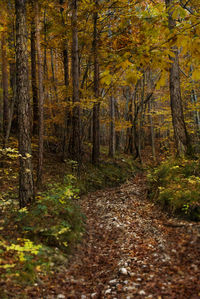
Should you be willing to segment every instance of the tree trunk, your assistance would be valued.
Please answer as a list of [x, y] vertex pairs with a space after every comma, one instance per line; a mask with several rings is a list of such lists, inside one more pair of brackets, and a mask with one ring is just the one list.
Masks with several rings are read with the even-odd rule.
[[73, 93], [72, 98], [73, 102], [72, 125], [72, 130], [69, 145], [69, 152], [71, 159], [75, 160], [79, 162], [80, 162], [81, 156], [81, 150], [80, 129], [80, 112], [79, 101], [80, 103], [79, 94], [79, 65], [78, 48], [77, 15], [77, 4], [78, 0], [72, 0], [72, 15], [71, 19], [72, 37], [72, 52], [71, 56], [72, 60], [72, 73]]
[[[115, 151], [119, 151], [120, 149], [121, 136], [121, 132], [120, 131], [116, 131], [115, 134]], [[118, 104], [116, 100], [115, 102], [115, 118], [119, 120], [120, 119], [120, 115], [118, 107]]]
[[52, 83], [54, 90], [56, 100], [58, 103], [58, 96], [56, 84], [55, 68], [54, 63], [54, 55], [53, 48], [51, 48], [50, 51], [51, 58], [51, 62], [52, 78]]
[[110, 157], [114, 157], [115, 151], [115, 101], [114, 97], [111, 96], [110, 99], [110, 130], [109, 147], [109, 155]]
[[151, 102], [149, 102], [148, 105], [148, 111], [149, 117], [150, 129], [151, 139], [152, 155], [154, 161], [156, 161], [155, 146], [155, 137], [154, 130], [153, 119], [151, 113]]
[[31, 149], [30, 126], [30, 105], [29, 88], [28, 84], [29, 80], [28, 73], [28, 64], [27, 41], [26, 16], [26, 0], [15, 0], [16, 14], [16, 74], [17, 94], [18, 110], [19, 132], [19, 148], [20, 160], [19, 183], [19, 203], [21, 208], [26, 206], [32, 202], [34, 198], [33, 175], [32, 166]]
[[[195, 124], [197, 135], [196, 133], [197, 139], [198, 142], [200, 135], [200, 117], [199, 112], [197, 106], [197, 104], [198, 100], [197, 95], [194, 84], [194, 80], [191, 80], [192, 87], [191, 96], [191, 101], [194, 106], [195, 106], [195, 110], [193, 112], [194, 124]], [[191, 72], [193, 71], [193, 67], [191, 64]]]
[[12, 94], [10, 102], [9, 115], [9, 119], [6, 131], [6, 133], [4, 141], [4, 147], [6, 147], [10, 134], [12, 123], [13, 116], [14, 112], [14, 109], [16, 101], [16, 64], [12, 62], [10, 62], [10, 84], [12, 92]]
[[[38, 113], [38, 99], [37, 80], [36, 61], [36, 29], [35, 18], [33, 17], [31, 24], [31, 69], [32, 87], [32, 91], [33, 109], [33, 133], [34, 135], [38, 134], [38, 118], [39, 120]], [[34, 0], [32, 0], [32, 3], [31, 1], [33, 12], [34, 10]]]
[[[70, 100], [69, 95], [68, 97], [69, 87], [69, 62], [68, 47], [67, 36], [67, 32], [68, 31], [64, 30], [63, 41], [63, 51], [62, 49], [63, 57], [64, 76], [64, 80], [66, 89], [66, 97], [65, 99], [67, 104], [69, 104]], [[64, 162], [66, 155], [66, 144], [69, 138], [69, 132], [71, 120], [71, 114], [69, 110], [69, 106], [67, 105], [65, 113], [64, 124], [63, 138], [62, 153], [62, 159]], [[66, 28], [65, 19], [63, 15], [63, 10], [62, 5], [64, 4], [64, 0], [61, 0], [59, 1], [60, 5], [60, 11], [62, 23], [64, 29]]]
[[139, 111], [140, 111], [139, 115], [138, 124], [138, 148], [139, 160], [142, 164], [142, 158], [141, 151], [142, 147], [143, 131], [144, 113], [144, 92], [145, 80], [145, 76], [143, 72], [143, 77], [140, 81], [141, 93], [141, 98], [140, 107]]
[[[184, 156], [188, 150], [190, 144], [189, 139], [186, 128], [183, 111], [181, 93], [180, 80], [179, 67], [179, 63], [178, 48], [174, 45], [171, 50], [173, 51], [175, 57], [169, 57], [172, 62], [170, 68], [170, 99], [172, 118], [174, 133], [175, 142], [178, 156]], [[173, 8], [174, 0], [165, 0], [166, 6], [168, 10], [168, 21], [169, 29], [172, 30], [177, 26], [172, 16], [173, 12]]]
[[36, 23], [36, 44], [37, 52], [38, 72], [38, 82], [39, 100], [38, 105], [39, 125], [39, 142], [38, 147], [39, 145], [38, 160], [38, 165], [37, 182], [37, 186], [41, 185], [42, 183], [42, 179], [43, 161], [43, 157], [44, 131], [44, 117], [43, 113], [44, 99], [43, 82], [42, 61], [42, 56], [40, 42], [40, 27], [39, 20], [40, 22], [39, 12], [39, 8], [38, 1], [36, 1]]
[[133, 129], [134, 131], [133, 124], [133, 98], [132, 98], [130, 93], [130, 89], [128, 86], [126, 89], [127, 111], [128, 109], [127, 114], [126, 120], [130, 122], [131, 126], [132, 127], [127, 128], [126, 133], [126, 139], [124, 153], [128, 154], [129, 153], [133, 154]]
[[[96, 10], [93, 17], [94, 22], [93, 41], [93, 47], [94, 67], [94, 94], [97, 102], [95, 104], [94, 102], [93, 113], [93, 144], [92, 157], [92, 161], [94, 164], [98, 163], [100, 155], [100, 108], [100, 104], [98, 99], [99, 95], [99, 68], [98, 59], [97, 46], [98, 42], [97, 29], [98, 11]], [[98, 1], [98, 0], [95, 1], [96, 9], [97, 9]]]
[[5, 142], [5, 138], [7, 130], [9, 119], [9, 105], [8, 86], [8, 65], [6, 49], [6, 33], [4, 32], [2, 32], [1, 46], [2, 56], [2, 78], [3, 96], [3, 128], [4, 144]]
[[[12, 22], [12, 29], [14, 29], [10, 31], [8, 37], [8, 45], [10, 53], [14, 53], [10, 56], [9, 63], [10, 83], [11, 93], [9, 111], [9, 117], [8, 124], [6, 129], [6, 133], [4, 141], [4, 147], [6, 147], [10, 134], [13, 118], [15, 104], [16, 102], [16, 66], [15, 47], [15, 28], [14, 19]], [[8, 2], [8, 5], [9, 13], [12, 8], [10, 6], [10, 2]]]
[[[62, 160], [65, 160], [66, 154], [66, 144], [68, 140], [69, 136], [69, 132], [71, 121], [71, 114], [69, 108], [69, 106], [67, 105], [65, 113], [64, 126], [63, 141], [63, 145]], [[66, 89], [66, 101], [68, 105], [70, 101], [69, 95], [68, 97], [69, 81], [69, 65], [68, 52], [68, 48], [67, 44], [64, 45], [63, 56], [64, 74], [65, 83]], [[65, 43], [67, 42], [66, 40]]]

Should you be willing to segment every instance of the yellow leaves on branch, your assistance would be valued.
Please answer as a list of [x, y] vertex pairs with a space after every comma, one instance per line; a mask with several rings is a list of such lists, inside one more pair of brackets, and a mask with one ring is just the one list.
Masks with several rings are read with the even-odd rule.
[[197, 68], [193, 71], [192, 76], [192, 80], [196, 81], [200, 80], [200, 68]]
[[140, 78], [141, 78], [143, 74], [142, 73], [138, 71], [133, 69], [129, 69], [126, 73], [126, 83], [130, 85], [135, 85]]
[[163, 70], [159, 80], [158, 81], [156, 85], [156, 90], [160, 90], [160, 88], [165, 86], [166, 85], [166, 81], [168, 77], [168, 72], [164, 71]]

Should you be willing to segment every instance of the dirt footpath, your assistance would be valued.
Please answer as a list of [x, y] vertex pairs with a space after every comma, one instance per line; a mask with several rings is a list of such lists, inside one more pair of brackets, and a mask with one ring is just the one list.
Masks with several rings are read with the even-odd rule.
[[34, 288], [30, 288], [30, 298], [62, 299], [67, 298], [85, 299], [90, 298], [114, 298], [123, 299], [150, 298], [191, 299], [200, 298], [200, 224], [173, 219], [169, 219], [158, 207], [146, 200], [145, 182], [143, 176], [138, 176], [120, 187], [96, 192], [84, 197], [80, 200], [82, 208], [87, 217], [87, 232], [83, 241], [79, 245], [75, 254], [70, 260], [70, 264], [66, 267], [61, 267], [53, 277], [45, 280]]

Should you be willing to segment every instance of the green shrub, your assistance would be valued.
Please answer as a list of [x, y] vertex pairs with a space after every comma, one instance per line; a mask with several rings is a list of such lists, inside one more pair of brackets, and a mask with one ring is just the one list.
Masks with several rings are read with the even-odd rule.
[[[36, 241], [39, 240], [45, 245], [58, 247], [63, 251], [67, 251], [71, 244], [72, 244], [80, 239], [83, 231], [83, 225], [84, 217], [77, 204], [78, 192], [80, 191], [69, 184], [65, 187], [61, 186], [62, 187], [54, 186], [48, 193], [39, 195], [36, 199], [36, 202], [32, 206], [30, 210], [22, 211], [25, 209], [19, 210], [16, 214], [16, 221], [19, 230], [23, 231], [23, 233]], [[72, 181], [75, 177], [71, 177]], [[70, 179], [68, 176], [66, 180]]]
[[148, 181], [149, 185], [149, 190], [150, 198], [157, 201], [162, 206], [166, 208], [173, 214], [177, 213], [182, 215], [193, 220], [200, 220], [200, 176], [199, 160], [188, 160], [184, 159], [176, 160], [170, 159], [164, 162], [163, 162], [156, 168], [150, 170], [147, 176]]
[[0, 271], [3, 276], [11, 276], [13, 279], [31, 283], [37, 278], [37, 271], [44, 271], [48, 270], [55, 252], [58, 257], [64, 260], [66, 254], [70, 251], [74, 244], [80, 240], [84, 231], [84, 217], [79, 208], [77, 202], [79, 190], [74, 185], [75, 177], [68, 175], [65, 180], [65, 185], [49, 185], [50, 191], [37, 196], [34, 204], [28, 208], [24, 208], [19, 210], [15, 206], [15, 210], [7, 208], [7, 214], [4, 222], [1, 228], [2, 234], [0, 238]]

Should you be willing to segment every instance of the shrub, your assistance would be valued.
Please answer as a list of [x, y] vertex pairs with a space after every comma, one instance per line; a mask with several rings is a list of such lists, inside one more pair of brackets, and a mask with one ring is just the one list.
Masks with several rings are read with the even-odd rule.
[[25, 282], [33, 282], [37, 276], [37, 271], [44, 271], [48, 270], [55, 252], [59, 259], [62, 255], [62, 262], [65, 258], [65, 254], [69, 252], [73, 245], [80, 240], [84, 230], [84, 217], [79, 208], [77, 202], [79, 190], [75, 188], [73, 182], [75, 179], [71, 174], [65, 178], [65, 185], [49, 185], [50, 191], [37, 196], [35, 203], [30, 208], [23, 208], [19, 210], [12, 205], [7, 206], [7, 213], [1, 228], [2, 235], [0, 239], [0, 251], [1, 255], [0, 264], [0, 271], [3, 276], [10, 276]]
[[170, 159], [164, 162], [163, 162], [156, 168], [150, 170], [147, 176], [148, 181], [149, 185], [149, 190], [150, 198], [156, 201], [173, 214], [177, 213], [196, 221], [200, 220], [200, 175], [199, 160], [190, 160], [182, 159], [178, 160]]

